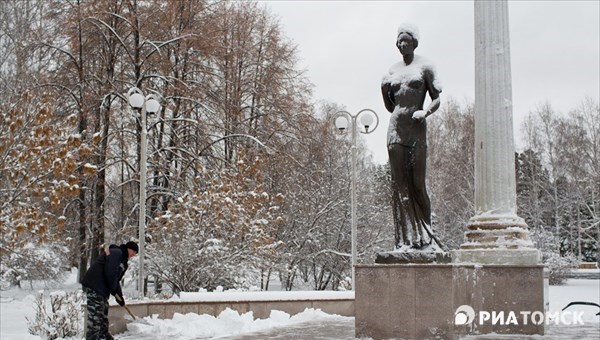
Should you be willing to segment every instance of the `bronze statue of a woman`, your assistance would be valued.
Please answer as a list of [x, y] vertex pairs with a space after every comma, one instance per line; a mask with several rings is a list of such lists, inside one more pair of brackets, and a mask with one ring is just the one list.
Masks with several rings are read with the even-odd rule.
[[[406, 24], [398, 29], [396, 45], [404, 60], [392, 65], [383, 78], [381, 88], [385, 108], [391, 113], [387, 138], [388, 152], [392, 178], [392, 201], [395, 235], [395, 248], [400, 249], [407, 247], [421, 249], [434, 241], [441, 246], [431, 230], [431, 210], [425, 182], [427, 149], [426, 130], [426, 118], [439, 108], [441, 88], [436, 79], [435, 70], [431, 63], [424, 58], [414, 54], [419, 38], [417, 29]], [[427, 92], [432, 100], [426, 110], [422, 110]]]

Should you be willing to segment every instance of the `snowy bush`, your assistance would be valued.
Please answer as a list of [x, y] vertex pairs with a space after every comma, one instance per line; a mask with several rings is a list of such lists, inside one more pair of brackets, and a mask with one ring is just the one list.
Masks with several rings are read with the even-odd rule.
[[352, 281], [350, 277], [345, 277], [344, 279], [340, 281], [338, 286], [337, 289], [337, 290], [342, 291], [348, 291], [352, 290]]
[[33, 319], [27, 318], [28, 325], [28, 329], [31, 334], [39, 336], [45, 339], [53, 339], [69, 337], [79, 337], [83, 335], [83, 323], [84, 315], [82, 305], [84, 298], [82, 291], [70, 292], [61, 292], [51, 293], [48, 297], [43, 292], [39, 292], [34, 303], [36, 312]]
[[549, 272], [549, 285], [561, 285], [565, 283], [576, 264], [577, 263], [577, 259], [571, 255], [563, 257], [556, 253], [550, 253], [545, 256], [544, 263]]
[[548, 271], [550, 285], [560, 285], [565, 283], [577, 262], [576, 258], [572, 255], [561, 256], [560, 241], [548, 228], [537, 228], [532, 230], [531, 237], [537, 247], [542, 253], [542, 261]]

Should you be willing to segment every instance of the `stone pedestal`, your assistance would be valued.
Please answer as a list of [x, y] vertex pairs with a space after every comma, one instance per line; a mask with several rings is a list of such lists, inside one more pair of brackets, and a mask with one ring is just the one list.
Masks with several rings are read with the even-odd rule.
[[[386, 265], [356, 265], [355, 322], [356, 336], [377, 339], [399, 338], [406, 339], [455, 339], [461, 335], [494, 333], [503, 334], [544, 334], [544, 324], [524, 323], [522, 313], [544, 312], [543, 266], [486, 265], [448, 264], [390, 264]], [[480, 323], [479, 316], [480, 311], [498, 314], [502, 311], [507, 317], [512, 311], [517, 317], [518, 324], [492, 324], [491, 320]], [[455, 325], [455, 315], [457, 308], [464, 305], [469, 306], [475, 311], [475, 320], [465, 325]]]

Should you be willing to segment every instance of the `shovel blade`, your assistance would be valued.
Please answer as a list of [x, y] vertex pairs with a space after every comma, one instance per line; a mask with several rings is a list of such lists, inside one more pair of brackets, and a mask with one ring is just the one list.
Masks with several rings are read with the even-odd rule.
[[134, 323], [148, 325], [152, 325], [149, 323], [145, 320], [141, 318], [135, 318], [129, 315], [124, 315], [124, 318], [128, 321]]

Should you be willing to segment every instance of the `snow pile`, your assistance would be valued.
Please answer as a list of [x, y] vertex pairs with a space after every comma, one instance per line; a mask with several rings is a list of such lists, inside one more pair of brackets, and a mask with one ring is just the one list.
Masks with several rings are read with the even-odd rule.
[[327, 314], [318, 309], [307, 308], [302, 312], [293, 316], [281, 311], [272, 310], [269, 319], [254, 319], [252, 311], [241, 314], [228, 308], [215, 317], [205, 314], [200, 315], [192, 313], [184, 314], [175, 313], [172, 319], [160, 319], [155, 316], [143, 318], [149, 324], [135, 323], [128, 324], [128, 332], [123, 336], [128, 336], [132, 333], [140, 337], [147, 336], [164, 339], [170, 338], [183, 340], [210, 337], [219, 337], [236, 335], [279, 327], [283, 327], [318, 320], [328, 319], [345, 318], [340, 316]]

